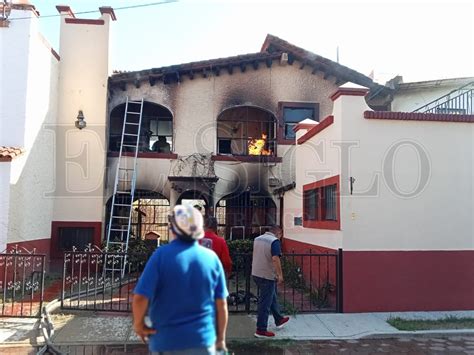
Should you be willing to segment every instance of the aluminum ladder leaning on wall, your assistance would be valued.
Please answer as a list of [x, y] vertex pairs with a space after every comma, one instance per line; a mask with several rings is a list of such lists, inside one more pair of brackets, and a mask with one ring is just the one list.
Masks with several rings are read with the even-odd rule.
[[[143, 109], [143, 98], [139, 101], [134, 101], [127, 98], [125, 105], [124, 120], [114, 185], [114, 189], [110, 211], [110, 215], [107, 232], [107, 250], [126, 253], [128, 249], [130, 234], [133, 205], [137, 173], [137, 158], [140, 141], [140, 134]], [[121, 263], [122, 274], [125, 270], [125, 259]], [[110, 267], [106, 265], [106, 269], [110, 271]], [[131, 157], [128, 153], [133, 153]]]

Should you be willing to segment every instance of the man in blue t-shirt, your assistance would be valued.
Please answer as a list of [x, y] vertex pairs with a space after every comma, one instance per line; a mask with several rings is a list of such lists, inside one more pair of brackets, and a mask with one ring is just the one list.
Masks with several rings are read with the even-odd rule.
[[[171, 352], [181, 354], [215, 354], [216, 349], [226, 349], [225, 338], [228, 316], [226, 299], [228, 295], [223, 268], [217, 256], [214, 252], [199, 245], [196, 241], [203, 237], [203, 218], [201, 213], [191, 206], [178, 205], [173, 210], [170, 220], [170, 232], [175, 239], [169, 244], [156, 250], [148, 262], [136, 286], [132, 305], [134, 329], [138, 336], [144, 341], [148, 338], [150, 351], [164, 353]], [[148, 327], [144, 321], [146, 314], [150, 317], [152, 324]]]

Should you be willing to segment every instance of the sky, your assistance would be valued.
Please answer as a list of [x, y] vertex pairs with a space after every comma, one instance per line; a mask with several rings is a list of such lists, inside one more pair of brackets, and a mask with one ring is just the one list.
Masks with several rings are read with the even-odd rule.
[[[117, 21], [112, 24], [111, 63], [113, 70], [139, 70], [208, 59], [259, 52], [267, 32], [336, 62], [339, 47], [339, 62], [366, 75], [374, 72], [375, 80], [382, 83], [397, 75], [402, 75], [405, 82], [474, 76], [474, 2], [468, 1], [453, 2], [407, 1], [390, 2], [380, 0], [376, 2], [310, 1], [210, 1], [188, 0], [132, 9], [117, 9], [125, 6], [155, 3], [161, 0], [30, 0], [43, 16], [58, 14], [54, 6], [60, 4], [69, 5], [74, 12], [97, 10], [99, 6], [111, 6], [116, 9]], [[57, 51], [59, 46], [59, 17], [40, 17], [41, 31]], [[101, 15], [97, 12], [76, 16], [83, 18], [97, 18]]]

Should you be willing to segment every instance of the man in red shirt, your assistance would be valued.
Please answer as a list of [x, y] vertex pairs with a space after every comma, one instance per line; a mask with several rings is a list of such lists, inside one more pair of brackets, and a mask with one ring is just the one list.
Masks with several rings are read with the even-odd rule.
[[229, 250], [227, 245], [225, 239], [217, 235], [217, 222], [216, 218], [212, 216], [206, 217], [204, 238], [199, 241], [201, 245], [211, 249], [216, 253], [222, 263], [224, 269], [228, 277], [232, 270], [232, 261], [229, 254]]

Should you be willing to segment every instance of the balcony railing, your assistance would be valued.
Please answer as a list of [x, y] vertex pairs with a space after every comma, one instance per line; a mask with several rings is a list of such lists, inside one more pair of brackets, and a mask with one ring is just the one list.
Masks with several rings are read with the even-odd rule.
[[470, 114], [474, 114], [473, 104], [474, 88], [474, 81], [467, 84], [413, 111], [413, 112], [426, 113], [449, 114], [457, 114], [461, 115]]

